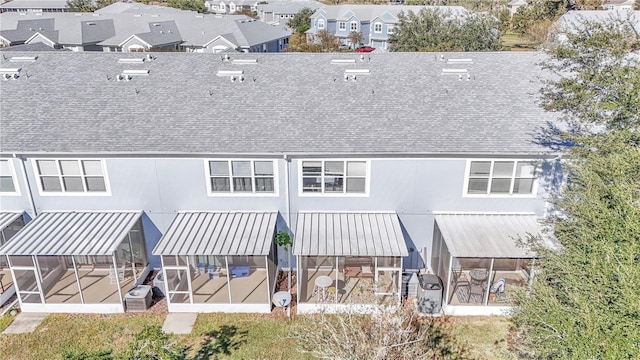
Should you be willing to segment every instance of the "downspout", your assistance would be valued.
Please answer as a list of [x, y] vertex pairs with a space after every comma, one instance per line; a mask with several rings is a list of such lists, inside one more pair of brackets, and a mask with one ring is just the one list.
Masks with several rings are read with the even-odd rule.
[[[290, 160], [288, 156], [284, 153], [283, 158], [285, 161], [285, 210], [287, 214], [287, 228], [290, 235], [291, 239], [293, 239], [291, 228], [290, 197], [289, 181], [290, 171]], [[291, 294], [292, 281], [291, 262], [291, 253], [293, 245], [293, 240], [287, 252], [288, 273], [287, 286], [289, 294]], [[290, 316], [291, 304], [287, 308], [287, 315]]]
[[21, 164], [20, 168], [21, 172], [26, 184], [25, 189], [28, 195], [29, 200], [32, 212], [34, 217], [38, 216], [33, 196], [29, 179], [26, 172], [26, 168], [25, 161], [27, 160], [21, 157], [16, 154], [13, 154], [13, 157], [19, 160]]

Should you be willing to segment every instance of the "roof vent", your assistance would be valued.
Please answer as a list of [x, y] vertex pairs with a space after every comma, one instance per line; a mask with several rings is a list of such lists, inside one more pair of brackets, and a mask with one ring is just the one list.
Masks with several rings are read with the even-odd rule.
[[38, 58], [38, 56], [13, 56], [15, 57], [11, 57], [9, 61], [12, 62], [35, 62]]
[[139, 14], [134, 14], [133, 17], [140, 17], [143, 15]]
[[19, 68], [0, 68], [0, 74], [14, 74], [21, 73], [19, 72], [23, 69]]
[[150, 17], [154, 18], [158, 18], [160, 16], [157, 14], [151, 14]]
[[239, 76], [244, 74], [244, 71], [242, 70], [220, 70], [217, 72], [217, 76], [221, 77], [226, 76]]
[[150, 74], [150, 70], [146, 69], [144, 70], [125, 70], [121, 73], [124, 75], [135, 76], [145, 76]]
[[370, 70], [368, 69], [345, 69], [345, 74], [348, 75], [366, 75], [370, 74]]
[[463, 58], [459, 59], [447, 59], [447, 64], [473, 64], [473, 59], [467, 58]]
[[10, 73], [5, 73], [2, 75], [2, 79], [5, 80], [5, 81], [11, 79], [16, 80], [21, 76], [17, 73], [9, 74]]
[[80, 13], [75, 13], [76, 18], [77, 17], [82, 16], [82, 14]]
[[446, 69], [442, 69], [442, 74], [465, 74], [469, 71], [466, 69], [450, 69], [444, 68]]
[[257, 63], [257, 59], [234, 59], [232, 62], [235, 64], [255, 64]]
[[85, 24], [90, 25], [96, 25], [96, 23], [94, 22], [88, 22]]
[[118, 58], [118, 63], [135, 64], [140, 64], [144, 63], [145, 59], [146, 58], [120, 58], [119, 60]]
[[332, 59], [331, 62], [331, 64], [340, 64], [355, 63], [356, 61], [356, 59]]
[[152, 25], [156, 27], [158, 27], [162, 25], [159, 23], [153, 23]]
[[196, 18], [204, 18], [204, 16], [202, 15], [195, 15]]
[[116, 78], [117, 81], [129, 81], [133, 78], [130, 75], [118, 74]]

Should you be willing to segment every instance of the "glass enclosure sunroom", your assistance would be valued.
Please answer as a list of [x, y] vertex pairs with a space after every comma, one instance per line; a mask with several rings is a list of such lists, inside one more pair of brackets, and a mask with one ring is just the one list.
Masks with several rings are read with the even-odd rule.
[[273, 291], [277, 274], [275, 240], [277, 212], [254, 212], [180, 212], [152, 253], [161, 256], [163, 291], [167, 299], [169, 312], [270, 312]]
[[444, 292], [443, 307], [446, 314], [457, 315], [482, 315], [503, 314], [511, 305], [511, 294], [515, 288], [527, 288], [533, 280], [535, 260], [535, 255], [519, 245], [519, 239], [525, 240], [529, 236], [540, 236], [541, 232], [536, 215], [520, 214], [436, 214], [431, 266], [433, 270], [443, 281], [445, 287]]
[[[8, 242], [25, 224], [22, 211], [18, 213], [14, 212], [0, 212], [0, 246], [1, 246]], [[0, 256], [0, 304], [3, 304], [11, 298], [15, 293], [15, 289], [6, 256]]]
[[409, 255], [397, 214], [393, 212], [360, 213], [356, 212], [299, 212], [297, 219], [293, 251], [297, 258], [297, 308], [299, 313], [314, 312], [331, 308], [337, 310], [354, 306], [362, 308], [372, 305], [394, 305], [400, 303], [401, 297], [403, 258]]
[[22, 311], [29, 312], [110, 313], [124, 312], [123, 296], [131, 288], [143, 280], [147, 270], [147, 260], [141, 220], [142, 212], [43, 212], [28, 224], [0, 249], [0, 255], [6, 255]]

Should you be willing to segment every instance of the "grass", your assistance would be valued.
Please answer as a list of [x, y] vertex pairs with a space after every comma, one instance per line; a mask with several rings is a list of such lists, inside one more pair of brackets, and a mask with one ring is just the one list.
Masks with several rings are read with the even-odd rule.
[[[77, 352], [81, 351], [92, 352], [111, 349], [116, 354], [121, 353], [128, 345], [134, 333], [138, 332], [146, 325], [162, 326], [164, 315], [79, 315], [53, 314], [46, 317], [42, 324], [31, 334], [13, 335], [0, 334], [0, 353], [3, 359], [61, 359], [65, 351]], [[275, 318], [258, 314], [199, 314], [191, 334], [172, 337], [178, 344], [190, 347], [192, 356], [199, 348], [208, 335], [212, 340], [210, 346], [215, 347], [217, 353], [221, 354], [220, 359], [314, 359], [310, 356], [297, 353], [293, 340], [287, 336], [298, 320], [283, 318]], [[508, 351], [506, 340], [509, 324], [507, 319], [499, 317], [467, 317], [454, 319], [454, 334], [464, 342], [474, 359], [516, 359]], [[6, 320], [4, 316], [0, 321], [0, 329]]]
[[514, 33], [504, 33], [501, 38], [501, 45], [504, 50], [519, 51], [535, 50], [527, 41], [521, 38], [518, 34]]
[[0, 332], [4, 331], [13, 321], [14, 317], [7, 314], [8, 315], [2, 316], [0, 318]]
[[506, 317], [460, 317], [454, 319], [455, 324], [453, 333], [458, 338], [466, 345], [472, 358], [477, 359], [492, 359], [509, 360], [518, 358], [508, 350], [508, 345], [506, 340], [511, 322]]

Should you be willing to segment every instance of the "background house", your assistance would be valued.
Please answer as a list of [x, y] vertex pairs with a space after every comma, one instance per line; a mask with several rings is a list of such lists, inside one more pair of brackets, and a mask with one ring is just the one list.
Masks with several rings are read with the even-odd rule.
[[311, 17], [311, 27], [307, 32], [307, 37], [312, 38], [320, 31], [325, 30], [339, 38], [341, 44], [355, 47], [360, 44], [351, 44], [348, 35], [354, 31], [362, 35], [362, 44], [374, 47], [383, 51], [387, 50], [389, 37], [398, 21], [398, 15], [402, 12], [407, 13], [411, 11], [417, 13], [423, 9], [431, 8], [442, 12], [443, 16], [461, 17], [469, 14], [468, 10], [460, 6], [415, 6], [393, 5], [348, 5], [327, 6], [317, 10]]
[[605, 0], [607, 1], [603, 1], [602, 8], [606, 10], [633, 10], [636, 3], [636, 0]]
[[[146, 272], [164, 266], [164, 284], [172, 311], [269, 311], [276, 266], [298, 270], [298, 310], [313, 311], [328, 300], [338, 307], [400, 297], [403, 272], [431, 271], [442, 277], [450, 295], [444, 311], [449, 313], [486, 314], [502, 312], [505, 307], [487, 297], [459, 298], [453, 272], [484, 268], [487, 274], [480, 287], [481, 292], [505, 272], [514, 276], [505, 289], [526, 285], [531, 273], [524, 254], [512, 251], [513, 238], [496, 229], [508, 228], [523, 236], [545, 215], [547, 193], [557, 186], [559, 165], [555, 154], [536, 142], [534, 134], [554, 117], [536, 105], [539, 53], [509, 53], [281, 54], [188, 55], [176, 53], [156, 53], [151, 55], [39, 52], [1, 57], [0, 68], [2, 79], [0, 157], [6, 164], [3, 183], [14, 183], [0, 194], [1, 212], [24, 212], [33, 219], [0, 251], [35, 276], [19, 291], [24, 311], [122, 311], [115, 294], [138, 282]], [[84, 273], [106, 281], [110, 262], [127, 274], [108, 287], [110, 303], [94, 303], [91, 286], [82, 282]], [[293, 259], [269, 246], [277, 230], [294, 234]], [[334, 298], [314, 295], [316, 280], [322, 274], [336, 290]], [[484, 232], [452, 232], [450, 228], [464, 229], [481, 220], [496, 230], [486, 237]], [[255, 280], [256, 293], [239, 293], [238, 283]], [[213, 288], [195, 286], [215, 282], [227, 296], [219, 297]], [[54, 238], [40, 237], [51, 229], [67, 229]], [[518, 233], [518, 216], [529, 219]], [[460, 247], [483, 252], [461, 252]], [[60, 294], [69, 292], [68, 304]]]
[[67, 12], [67, 5], [66, 0], [12, 0], [4, 2], [0, 5], [0, 13], [9, 12], [31, 13], [56, 12]]

